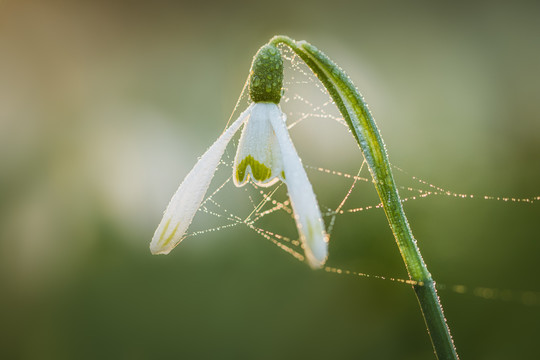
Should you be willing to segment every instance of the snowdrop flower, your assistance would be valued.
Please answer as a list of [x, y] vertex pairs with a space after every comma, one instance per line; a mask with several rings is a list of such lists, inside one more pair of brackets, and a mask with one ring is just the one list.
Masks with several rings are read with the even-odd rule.
[[150, 245], [152, 254], [167, 254], [182, 241], [187, 230], [201, 204], [208, 189], [215, 171], [228, 144], [236, 132], [244, 125], [233, 166], [233, 181], [238, 188], [250, 181], [259, 186], [268, 187], [279, 181], [286, 183], [300, 239], [309, 265], [314, 268], [320, 268], [326, 260], [328, 238], [317, 202], [311, 185], [289, 135], [285, 122], [286, 118], [279, 106], [281, 97], [283, 74], [283, 62], [279, 50], [273, 45], [264, 45], [255, 56], [250, 73], [249, 88], [250, 97], [253, 102], [232, 124], [205, 153], [186, 177], [172, 198], [154, 235]]

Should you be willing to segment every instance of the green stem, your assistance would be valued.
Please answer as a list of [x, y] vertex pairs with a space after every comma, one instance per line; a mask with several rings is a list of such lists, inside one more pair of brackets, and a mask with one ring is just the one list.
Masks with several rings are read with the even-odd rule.
[[363, 153], [367, 163], [390, 226], [405, 264], [422, 311], [437, 359], [458, 359], [458, 358], [435, 286], [435, 283], [424, 262], [406, 217], [393, 177], [385, 146], [372, 116], [362, 97], [348, 76], [331, 60], [323, 53], [310, 44], [304, 41], [297, 42], [286, 36], [276, 36], [269, 42], [276, 45], [282, 43], [288, 46], [309, 66], [326, 88], [346, 121]]

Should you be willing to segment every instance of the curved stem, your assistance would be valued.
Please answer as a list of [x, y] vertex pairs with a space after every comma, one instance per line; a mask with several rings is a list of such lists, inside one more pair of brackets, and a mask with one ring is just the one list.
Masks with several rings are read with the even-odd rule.
[[326, 88], [346, 121], [363, 153], [369, 168], [375, 186], [384, 208], [385, 213], [410, 277], [414, 282], [414, 289], [422, 311], [437, 359], [458, 359], [449, 328], [446, 323], [441, 304], [435, 288], [435, 283], [424, 262], [406, 217], [393, 177], [385, 146], [372, 116], [362, 97], [348, 76], [331, 60], [314, 46], [304, 41], [297, 42], [286, 36], [276, 36], [269, 42], [275, 44], [283, 43], [288, 46], [309, 66]]

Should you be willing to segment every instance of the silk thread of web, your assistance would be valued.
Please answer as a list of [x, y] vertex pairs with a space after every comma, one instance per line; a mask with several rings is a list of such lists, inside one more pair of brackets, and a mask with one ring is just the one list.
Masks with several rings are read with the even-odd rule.
[[[265, 216], [284, 211], [294, 222], [290, 199], [280, 200], [273, 197], [283, 184], [268, 188], [260, 188], [251, 183], [251, 187], [245, 186], [243, 189], [252, 208], [251, 212], [246, 216], [237, 215], [220, 204], [214, 197], [227, 187], [231, 187], [231, 175], [203, 201], [200, 211], [214, 217], [223, 219], [230, 222], [218, 226], [189, 233], [186, 237], [198, 236], [206, 233], [224, 230], [239, 226], [245, 226], [272, 243], [301, 262], [305, 261], [301, 241], [263, 228], [257, 225]], [[295, 103], [308, 107], [310, 111], [292, 111], [288, 113], [289, 124], [287, 126], [290, 130], [305, 121], [318, 118], [328, 119], [346, 127], [344, 119], [335, 113], [335, 106], [324, 88], [294, 54], [282, 48], [284, 55], [294, 73], [284, 83], [285, 95], [281, 103], [289, 105]], [[443, 196], [464, 199], [479, 199], [532, 204], [540, 198], [536, 196], [528, 198], [518, 198], [502, 196], [465, 194], [451, 191], [409, 174], [399, 167], [392, 165], [394, 169], [408, 177], [419, 186], [399, 186], [402, 196], [402, 202], [412, 201], [435, 196]], [[358, 183], [372, 183], [372, 178], [360, 176], [366, 164], [364, 159], [356, 175], [345, 172], [317, 166], [305, 165], [306, 170], [319, 172], [331, 176], [352, 180], [343, 198], [336, 208], [320, 205], [327, 223], [327, 232], [331, 236], [338, 216], [348, 213], [353, 213], [382, 208], [382, 204], [378, 203], [359, 207], [344, 208]], [[459, 294], [467, 294], [486, 299], [496, 299], [517, 302], [527, 305], [540, 305], [540, 293], [529, 291], [504, 290], [485, 287], [470, 287], [463, 285], [452, 285], [438, 284], [436, 289], [450, 291]], [[325, 265], [324, 270], [328, 273], [389, 281], [409, 285], [423, 285], [412, 280], [364, 273]], [[289, 87], [295, 85], [312, 85], [328, 98], [319, 105], [296, 93], [288, 95]], [[246, 92], [248, 82], [246, 81], [227, 125], [231, 122], [243, 102], [249, 103]], [[232, 168], [232, 151], [227, 149], [222, 164], [229, 172]], [[256, 190], [254, 194], [249, 188]], [[260, 199], [254, 199], [256, 194]]]

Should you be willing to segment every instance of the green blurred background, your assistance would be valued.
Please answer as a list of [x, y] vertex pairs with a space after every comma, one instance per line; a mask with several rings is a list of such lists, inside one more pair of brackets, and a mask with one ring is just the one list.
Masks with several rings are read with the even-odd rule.
[[[1, 359], [181, 358], [186, 359], [434, 359], [431, 347], [412, 289], [400, 284], [313, 271], [248, 229], [239, 227], [188, 239], [168, 257], [151, 257], [147, 246], [170, 196], [197, 158], [221, 132], [242, 88], [254, 52], [275, 33], [308, 40], [326, 52], [347, 71], [367, 99], [387, 145], [391, 161], [413, 175], [460, 193], [528, 197], [540, 195], [540, 4], [536, 1], [453, 1], [276, 1], [261, 3], [250, 1], [0, 1], [0, 339]], [[539, 205], [434, 197], [404, 204], [429, 269], [440, 283], [513, 290], [511, 296], [519, 299], [523, 291], [533, 291], [526, 302], [493, 300], [441, 290], [440, 295], [462, 359], [518, 359], [535, 357], [540, 328], [538, 265], [540, 245], [538, 231]], [[403, 278], [407, 276], [382, 210], [339, 216], [331, 243], [329, 264], [345, 269]], [[329, 139], [321, 129], [304, 125], [291, 132], [306, 163], [355, 172], [360, 157], [344, 130], [340, 139]], [[347, 191], [326, 179], [315, 185], [321, 203], [337, 204]], [[336, 155], [340, 160], [309, 155], [316, 138], [324, 150], [346, 142], [351, 152]], [[355, 196], [358, 206], [373, 204], [374, 189], [364, 184]], [[408, 176], [398, 175], [398, 181], [414, 185]]]

